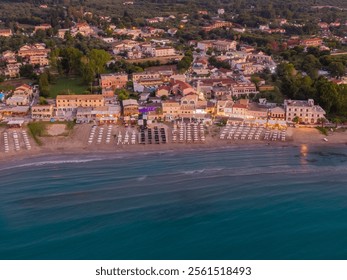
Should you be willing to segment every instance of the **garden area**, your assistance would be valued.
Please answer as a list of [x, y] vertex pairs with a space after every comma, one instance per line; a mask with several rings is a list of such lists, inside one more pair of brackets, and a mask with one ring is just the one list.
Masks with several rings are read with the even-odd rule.
[[4, 91], [13, 90], [17, 87], [22, 85], [23, 84], [30, 84], [34, 83], [34, 81], [29, 79], [23, 78], [19, 79], [8, 80], [0, 83], [0, 91]]
[[56, 98], [57, 95], [64, 94], [81, 94], [88, 93], [87, 88], [83, 83], [82, 79], [80, 78], [65, 78], [59, 77], [53, 82], [55, 83], [50, 84], [48, 90], [50, 99], [51, 98]]

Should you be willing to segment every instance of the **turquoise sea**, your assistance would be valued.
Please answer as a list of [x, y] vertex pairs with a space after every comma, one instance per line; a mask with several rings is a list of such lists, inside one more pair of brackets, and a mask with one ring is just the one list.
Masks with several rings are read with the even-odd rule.
[[347, 146], [333, 147], [312, 147], [303, 145], [296, 147], [248, 147], [180, 152], [119, 154], [74, 156], [70, 155], [42, 157], [0, 165], [0, 259], [347, 259]]

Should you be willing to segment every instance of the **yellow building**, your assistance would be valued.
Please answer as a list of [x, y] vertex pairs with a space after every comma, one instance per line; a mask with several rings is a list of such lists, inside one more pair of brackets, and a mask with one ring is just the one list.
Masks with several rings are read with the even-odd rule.
[[43, 55], [44, 56], [37, 55], [39, 56], [30, 56], [29, 58], [29, 62], [31, 65], [48, 66], [49, 64], [49, 58], [48, 60], [47, 56]]
[[95, 107], [104, 106], [105, 104], [105, 100], [103, 96], [101, 95], [58, 95], [56, 99], [56, 103], [57, 109], [62, 110], [69, 110], [74, 109], [78, 107]]
[[169, 120], [174, 119], [179, 116], [180, 110], [180, 103], [176, 101], [173, 101], [169, 100], [167, 101], [163, 101], [162, 104], [163, 117]]

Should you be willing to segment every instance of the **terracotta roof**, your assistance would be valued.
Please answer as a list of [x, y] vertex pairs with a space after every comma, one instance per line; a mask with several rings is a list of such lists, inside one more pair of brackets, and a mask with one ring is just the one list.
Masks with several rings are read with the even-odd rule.
[[171, 88], [168, 86], [163, 85], [159, 87], [158, 86], [158, 91], [164, 89], [170, 91]]
[[233, 108], [242, 108], [247, 109], [247, 105], [243, 104], [234, 104]]
[[22, 84], [22, 85], [17, 87], [16, 90], [21, 88], [32, 89], [30, 88], [32, 87], [27, 84]]
[[105, 98], [101, 95], [59, 95], [55, 98], [58, 100], [62, 100], [65, 99], [72, 100], [76, 99], [83, 100], [96, 100], [100, 99], [101, 100]]

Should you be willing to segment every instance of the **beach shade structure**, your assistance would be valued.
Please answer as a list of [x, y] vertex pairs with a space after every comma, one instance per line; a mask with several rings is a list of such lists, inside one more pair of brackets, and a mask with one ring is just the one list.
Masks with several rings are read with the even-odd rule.
[[136, 132], [134, 131], [132, 131], [132, 138], [136, 139]]
[[136, 135], [135, 131], [132, 131], [131, 142], [131, 144], [136, 144]]
[[96, 130], [96, 126], [93, 126], [91, 129], [88, 141], [88, 144], [92, 144], [92, 142], [93, 142]]
[[8, 135], [6, 131], [4, 134], [4, 148], [5, 152], [9, 152], [9, 148]]
[[12, 137], [13, 135], [14, 144], [16, 152], [17, 151], [21, 150], [20, 149], [19, 141], [17, 132], [13, 132]]
[[106, 143], [109, 144], [111, 140], [111, 135], [113, 126], [111, 125], [109, 125], [107, 130], [106, 139]]
[[102, 141], [104, 128], [100, 128], [99, 131], [97, 142], [97, 144], [101, 144]]

